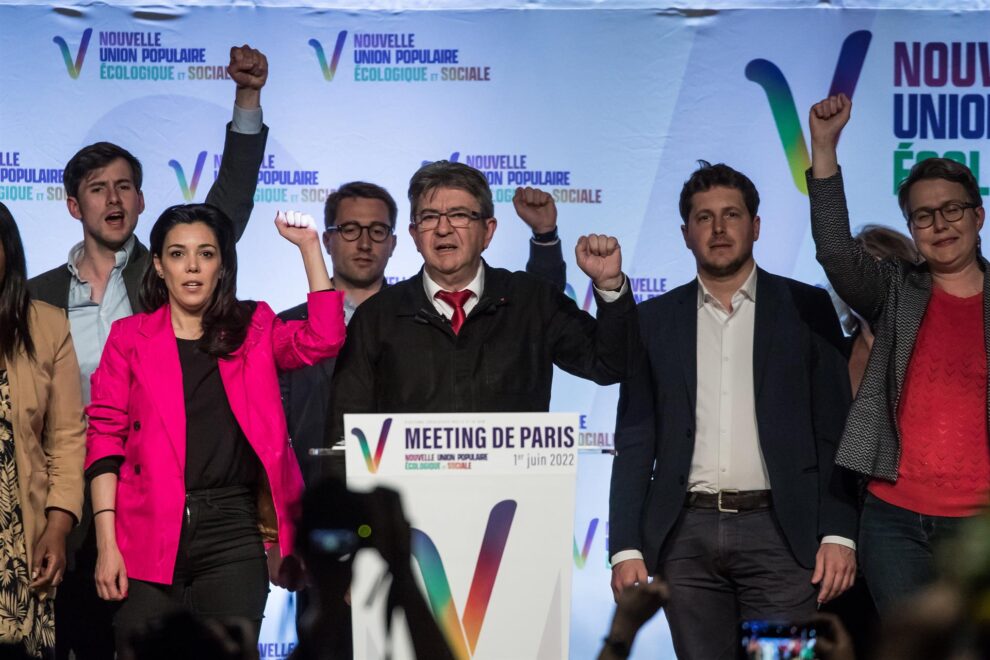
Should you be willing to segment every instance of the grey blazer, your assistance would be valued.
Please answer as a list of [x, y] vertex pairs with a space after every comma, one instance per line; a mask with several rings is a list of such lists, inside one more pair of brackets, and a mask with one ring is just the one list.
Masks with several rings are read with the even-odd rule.
[[[852, 405], [836, 456], [837, 464], [874, 478], [896, 482], [901, 451], [897, 414], [907, 370], [921, 323], [931, 295], [932, 279], [927, 266], [896, 259], [877, 261], [852, 238], [841, 172], [827, 179], [813, 179], [809, 169], [807, 177], [811, 209], [812, 230], [818, 259], [839, 296], [872, 327], [875, 339], [859, 391]], [[983, 294], [984, 344], [989, 357], [990, 351], [990, 278], [985, 276]], [[980, 266], [986, 273], [988, 263], [980, 256]]]
[[[206, 202], [217, 207], [230, 217], [235, 227], [235, 238], [239, 240], [245, 229], [253, 208], [257, 179], [267, 140], [268, 126], [263, 126], [261, 132], [256, 134], [235, 133], [228, 123], [222, 161], [218, 175], [207, 196]], [[33, 298], [67, 310], [71, 275], [66, 263], [29, 279], [28, 286]], [[140, 285], [144, 272], [151, 260], [149, 250], [138, 241], [129, 263], [124, 267], [123, 278], [133, 313], [144, 312], [139, 300]]]

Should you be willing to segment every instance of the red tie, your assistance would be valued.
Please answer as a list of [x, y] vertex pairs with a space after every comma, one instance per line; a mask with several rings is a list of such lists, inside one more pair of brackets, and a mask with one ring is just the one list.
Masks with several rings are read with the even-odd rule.
[[451, 326], [454, 333], [458, 334], [465, 320], [465, 315], [463, 307], [472, 294], [472, 291], [467, 289], [459, 291], [438, 291], [434, 296], [448, 304], [454, 309], [451, 321]]

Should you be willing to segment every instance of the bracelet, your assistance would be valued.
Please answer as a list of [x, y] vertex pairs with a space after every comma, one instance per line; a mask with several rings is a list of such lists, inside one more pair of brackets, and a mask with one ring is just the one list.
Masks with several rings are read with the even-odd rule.
[[93, 517], [94, 517], [102, 513], [108, 512], [112, 512], [116, 513], [114, 508], [105, 508], [100, 510], [93, 513]]

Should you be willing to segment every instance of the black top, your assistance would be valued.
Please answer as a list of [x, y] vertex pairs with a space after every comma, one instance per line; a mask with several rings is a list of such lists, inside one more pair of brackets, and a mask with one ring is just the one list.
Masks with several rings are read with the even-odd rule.
[[259, 461], [232, 412], [220, 375], [217, 358], [209, 355], [198, 348], [198, 340], [176, 339], [182, 373], [186, 420], [186, 446], [185, 479], [187, 491], [240, 485], [255, 486], [259, 475]]
[[[179, 363], [182, 368], [182, 390], [186, 405], [186, 490], [198, 490], [228, 486], [253, 486], [257, 483], [260, 467], [258, 458], [238, 424], [224, 390], [216, 358], [206, 354], [197, 347], [198, 339], [176, 339], [179, 349]], [[119, 474], [123, 456], [108, 456], [93, 463], [86, 472], [86, 479], [92, 479], [108, 472]]]
[[[176, 338], [183, 381], [183, 387], [186, 417], [186, 442], [185, 485], [187, 491], [244, 485], [253, 487], [259, 481], [260, 463], [230, 408], [219, 371], [217, 359], [199, 350], [197, 341]], [[85, 474], [89, 480], [109, 471], [118, 475], [124, 457], [109, 456], [93, 463]]]
[[553, 366], [600, 384], [611, 384], [626, 378], [642, 358], [635, 303], [630, 290], [611, 303], [598, 299], [597, 321], [549, 281], [523, 273], [494, 268], [484, 264], [484, 291], [457, 336], [426, 296], [421, 273], [380, 291], [358, 307], [347, 329], [347, 340], [338, 357], [331, 386], [330, 417], [324, 446], [331, 446], [345, 436], [342, 416], [346, 413], [405, 412], [528, 412], [549, 410]]

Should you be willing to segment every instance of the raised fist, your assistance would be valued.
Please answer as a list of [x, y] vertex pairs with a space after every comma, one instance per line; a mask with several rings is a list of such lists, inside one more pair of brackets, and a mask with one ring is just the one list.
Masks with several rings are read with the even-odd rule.
[[624, 282], [621, 265], [621, 251], [617, 239], [611, 236], [595, 234], [579, 237], [575, 250], [577, 263], [580, 269], [591, 278], [595, 286], [600, 290], [618, 290]]

